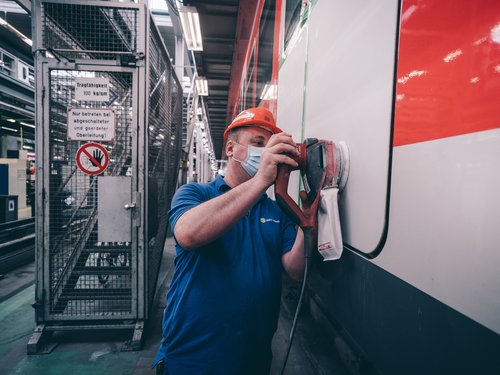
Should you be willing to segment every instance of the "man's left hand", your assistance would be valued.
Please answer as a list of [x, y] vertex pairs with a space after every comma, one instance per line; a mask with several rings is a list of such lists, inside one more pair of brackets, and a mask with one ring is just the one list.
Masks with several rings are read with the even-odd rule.
[[266, 188], [273, 184], [277, 176], [277, 168], [278, 164], [287, 164], [294, 168], [298, 166], [298, 163], [289, 156], [291, 155], [298, 156], [299, 154], [296, 148], [296, 145], [292, 138], [291, 134], [283, 132], [282, 133], [274, 134], [269, 140], [261, 156], [260, 166], [255, 178], [263, 183], [266, 187]]

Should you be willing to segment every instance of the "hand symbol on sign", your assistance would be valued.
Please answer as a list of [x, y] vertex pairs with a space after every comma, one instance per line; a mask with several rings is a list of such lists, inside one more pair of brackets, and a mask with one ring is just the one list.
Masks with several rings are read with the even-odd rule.
[[[101, 167], [101, 163], [104, 155], [103, 154], [101, 150], [95, 149], [93, 152], [93, 159], [90, 159], [90, 161], [94, 167]], [[93, 161], [95, 160], [98, 164], [97, 164]]]

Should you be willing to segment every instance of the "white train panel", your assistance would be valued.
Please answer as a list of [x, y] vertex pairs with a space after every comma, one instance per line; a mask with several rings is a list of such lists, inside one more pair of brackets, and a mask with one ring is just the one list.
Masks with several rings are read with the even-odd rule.
[[498, 202], [500, 189], [500, 129], [491, 130], [398, 147], [394, 148], [391, 199], [388, 239], [382, 253], [372, 261], [376, 264], [437, 299], [500, 334], [500, 250], [500, 211]]
[[[283, 130], [291, 133], [295, 140], [302, 140], [303, 127], [302, 126], [304, 94], [304, 86], [307, 34], [302, 32], [296, 42], [296, 47], [290, 53], [280, 71], [280, 75], [287, 78], [282, 80], [282, 83], [278, 85], [278, 102], [277, 123], [281, 126]], [[290, 177], [288, 192], [290, 196], [298, 201], [299, 183], [299, 171], [293, 171]]]
[[[319, 1], [312, 11], [309, 24], [309, 42], [307, 60], [305, 123], [305, 136], [346, 141], [350, 150], [351, 167], [348, 184], [342, 196], [341, 208], [344, 242], [363, 252], [370, 253], [376, 249], [383, 234], [386, 217], [386, 205], [389, 157], [391, 142], [391, 123], [395, 62], [395, 56], [398, 1]], [[287, 81], [280, 76], [280, 84]]]

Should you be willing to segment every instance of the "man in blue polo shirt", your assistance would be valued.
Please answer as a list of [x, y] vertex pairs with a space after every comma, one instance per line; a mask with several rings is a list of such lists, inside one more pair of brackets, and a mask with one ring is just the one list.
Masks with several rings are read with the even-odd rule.
[[167, 298], [167, 304], [163, 319], [163, 337], [155, 363], [163, 361], [164, 373], [170, 375], [253, 375], [268, 374], [272, 358], [271, 341], [277, 326], [281, 289], [281, 272], [283, 268], [293, 278], [301, 280], [304, 268], [303, 249], [303, 235], [265, 192], [275, 182], [278, 164], [298, 165], [287, 155], [297, 154], [295, 144], [290, 135], [276, 127], [272, 113], [262, 108], [251, 108], [238, 115], [224, 132], [228, 162], [225, 177], [219, 176], [212, 183], [183, 185], [175, 194], [169, 214], [170, 223], [176, 240], [176, 268]]

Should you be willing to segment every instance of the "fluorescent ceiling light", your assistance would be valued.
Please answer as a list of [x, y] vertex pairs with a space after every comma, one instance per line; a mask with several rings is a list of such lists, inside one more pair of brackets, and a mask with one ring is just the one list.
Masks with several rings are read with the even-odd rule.
[[23, 122], [20, 122], [21, 124], [32, 128], [35, 128], [35, 125]]
[[199, 19], [199, 15], [195, 7], [189, 6], [182, 6], [179, 11], [181, 22], [182, 27], [188, 50], [201, 51], [203, 50], [202, 39], [200, 24]]
[[2, 126], [1, 128], [5, 130], [16, 132], [18, 132], [18, 130], [16, 129], [14, 129]]
[[7, 119], [7, 121], [14, 123], [17, 121], [14, 119]]
[[206, 78], [204, 77], [197, 77], [196, 80], [196, 86], [198, 94], [198, 95], [203, 96], [208, 96], [208, 83]]

